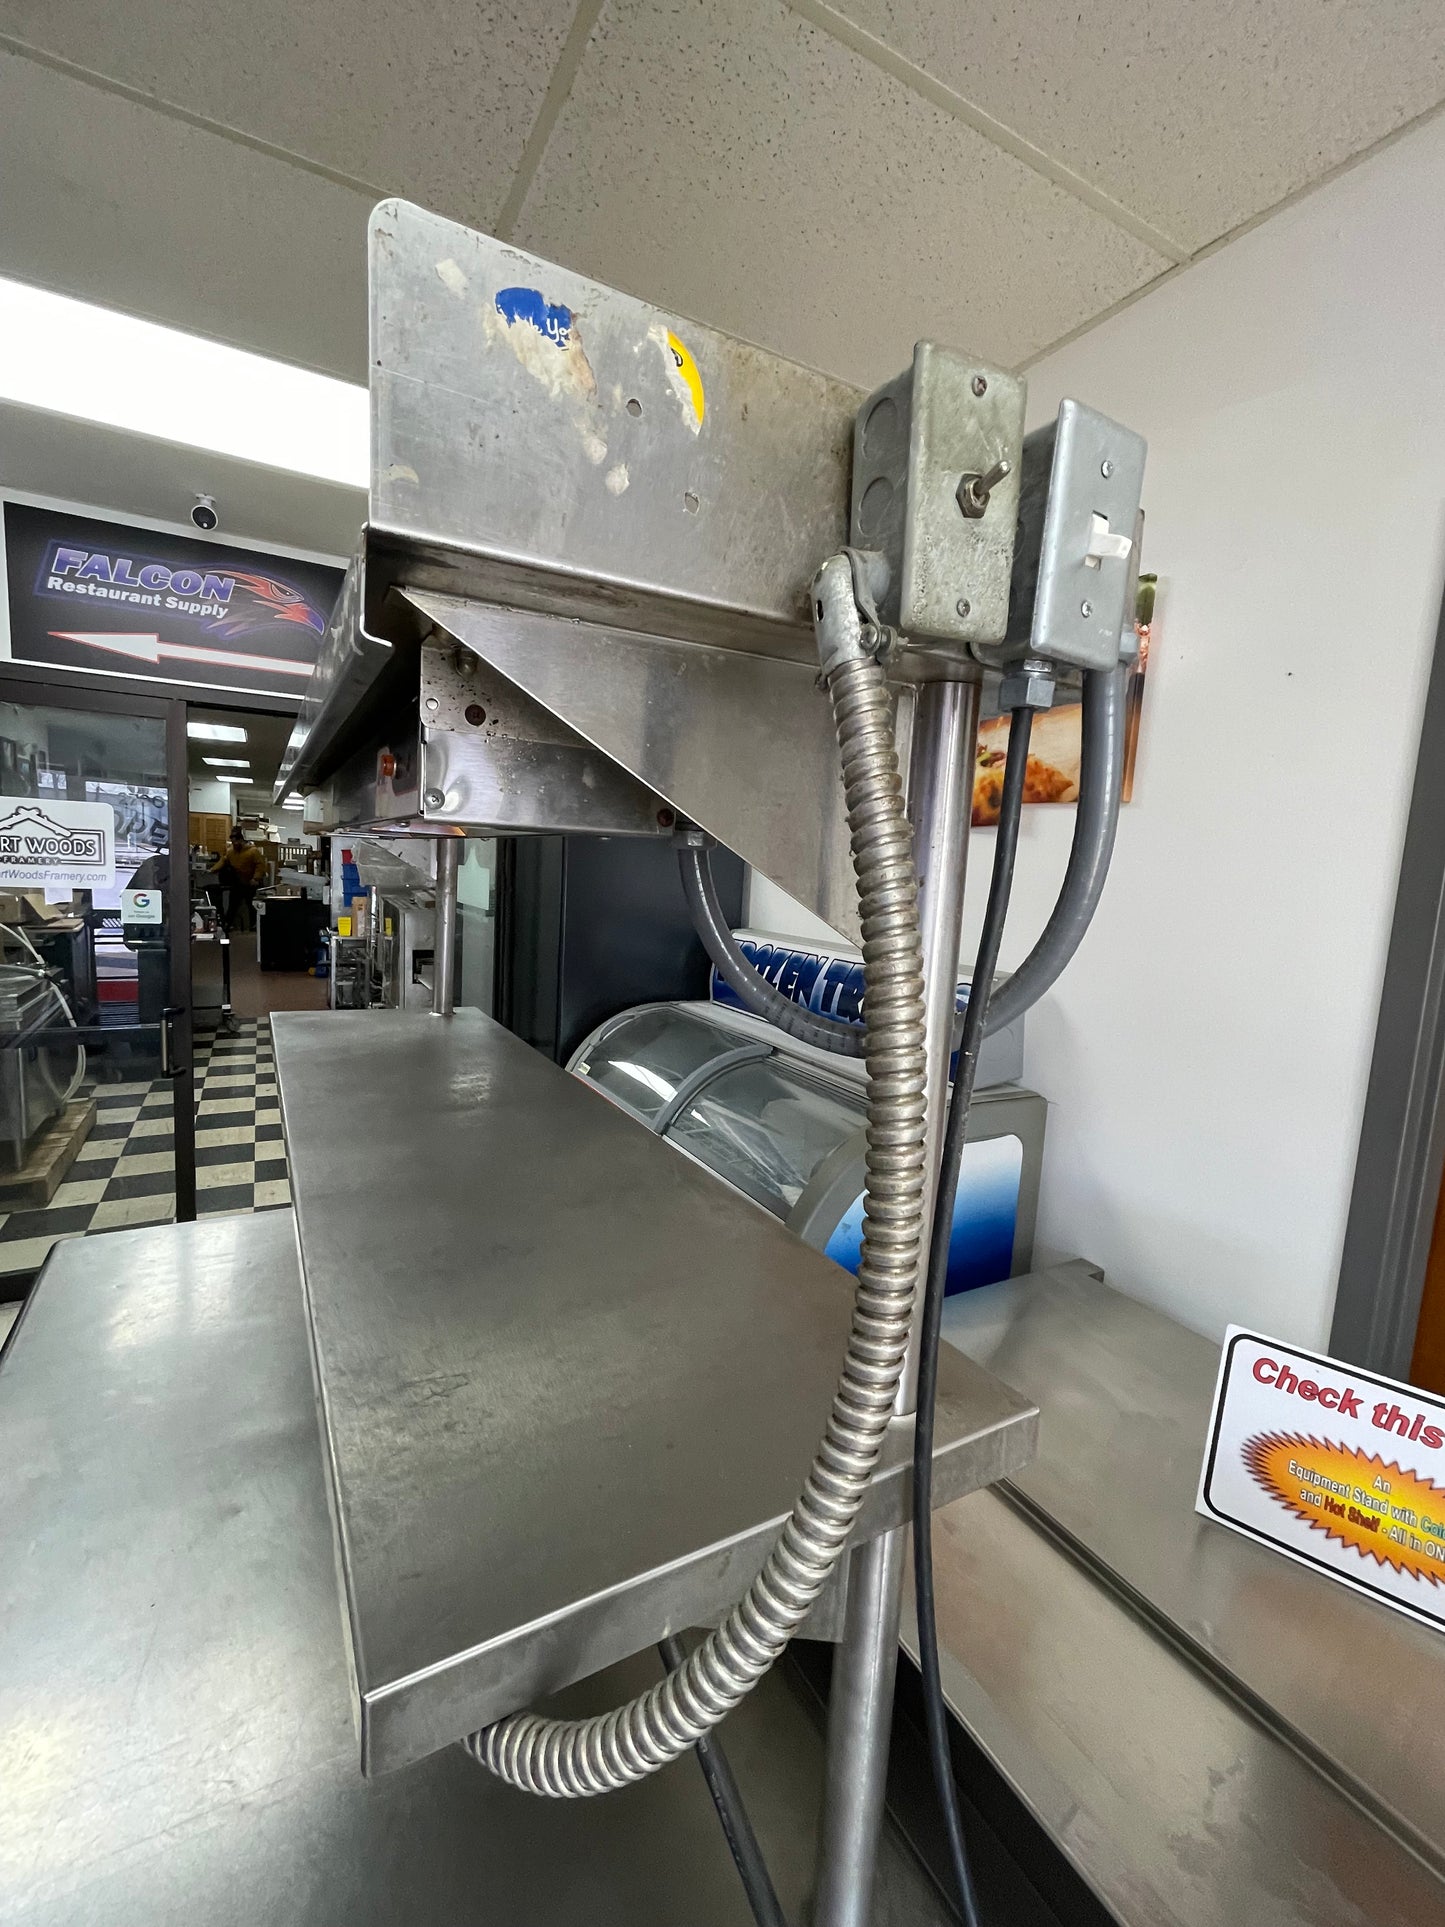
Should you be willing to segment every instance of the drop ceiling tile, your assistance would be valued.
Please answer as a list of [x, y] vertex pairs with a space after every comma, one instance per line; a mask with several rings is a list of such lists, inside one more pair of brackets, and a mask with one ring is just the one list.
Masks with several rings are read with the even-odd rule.
[[832, 0], [837, 10], [924, 71], [1049, 153], [1191, 251], [1223, 235], [1445, 98], [1445, 7], [1437, 0], [1391, 0], [1389, 5], [1360, 5], [1357, 0], [1187, 0], [1148, 5], [1122, 0], [990, 0], [989, 6], [923, 0]]
[[286, 149], [388, 195], [403, 194], [478, 226], [496, 220], [574, 15], [573, 0], [426, 0], [426, 4], [399, 4], [397, 0], [340, 0], [331, 6], [287, 0], [250, 0], [239, 10], [195, 0], [129, 5], [110, 0], [0, 0], [0, 32], [216, 122]]
[[1009, 363], [1023, 359], [1138, 288], [1168, 264], [1162, 257], [796, 16], [778, 0], [608, 0], [516, 227], [518, 243], [657, 302], [868, 386], [891, 375], [909, 359], [915, 337], [931, 336]]
[[0, 53], [0, 273], [363, 382], [367, 363], [366, 243], [369, 197], [14, 56]]

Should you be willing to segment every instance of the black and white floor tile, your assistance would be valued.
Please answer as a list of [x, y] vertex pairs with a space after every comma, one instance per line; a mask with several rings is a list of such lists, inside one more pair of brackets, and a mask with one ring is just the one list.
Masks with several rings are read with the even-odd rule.
[[[0, 1212], [0, 1276], [36, 1271], [55, 1241], [113, 1228], [170, 1221], [174, 1215], [173, 1089], [168, 1081], [96, 1084], [97, 1120], [68, 1174], [45, 1209]], [[269, 1022], [240, 1024], [238, 1033], [199, 1042], [195, 1055], [197, 1192], [198, 1217], [287, 1206], [290, 1199]]]

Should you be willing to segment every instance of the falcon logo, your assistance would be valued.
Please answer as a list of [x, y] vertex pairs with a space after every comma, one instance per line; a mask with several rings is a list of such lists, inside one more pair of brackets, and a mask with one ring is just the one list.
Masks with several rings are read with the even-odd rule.
[[295, 587], [277, 579], [238, 570], [233, 578], [237, 586], [252, 599], [248, 608], [237, 608], [234, 603], [223, 619], [210, 625], [221, 636], [231, 636], [243, 634], [272, 620], [302, 626], [319, 635], [325, 634], [326, 620]]

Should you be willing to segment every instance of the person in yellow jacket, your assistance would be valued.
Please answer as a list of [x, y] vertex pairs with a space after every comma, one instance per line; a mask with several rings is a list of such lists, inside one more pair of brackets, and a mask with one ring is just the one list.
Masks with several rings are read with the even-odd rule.
[[250, 907], [258, 888], [267, 880], [267, 863], [263, 852], [249, 840], [239, 824], [231, 829], [229, 849], [211, 866], [210, 874], [216, 878], [216, 901], [226, 928], [251, 927]]

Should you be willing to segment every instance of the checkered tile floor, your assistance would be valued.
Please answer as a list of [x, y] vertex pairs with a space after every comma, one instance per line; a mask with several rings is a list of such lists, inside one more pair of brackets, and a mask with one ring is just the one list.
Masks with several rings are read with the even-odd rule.
[[[174, 1214], [173, 1096], [170, 1083], [98, 1084], [91, 1093], [97, 1101], [97, 1122], [47, 1208], [0, 1214], [0, 1275], [36, 1270], [56, 1240], [117, 1227], [170, 1221]], [[238, 1035], [198, 1043], [195, 1062], [197, 1097], [197, 1216], [286, 1206], [290, 1199], [269, 1022], [240, 1024]]]

